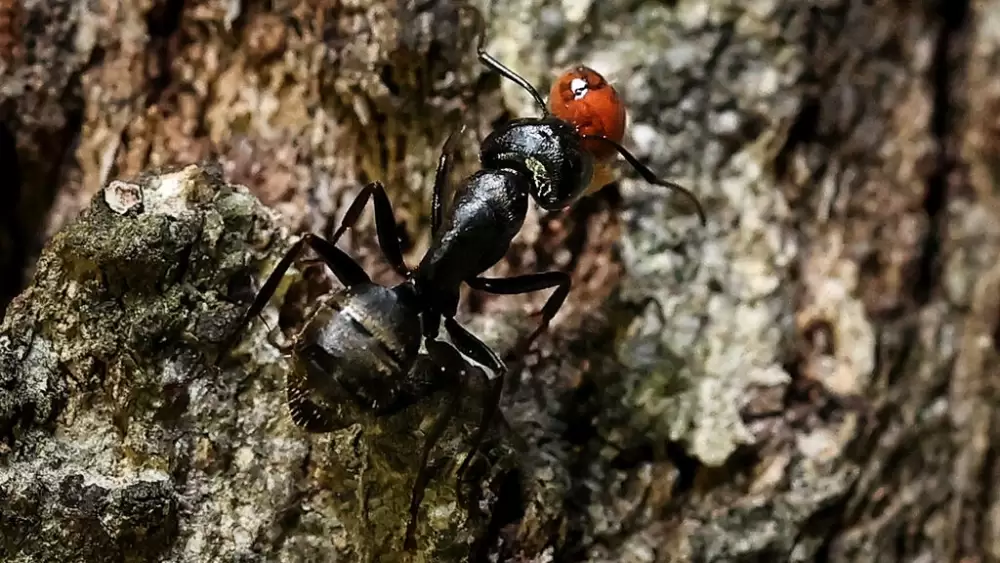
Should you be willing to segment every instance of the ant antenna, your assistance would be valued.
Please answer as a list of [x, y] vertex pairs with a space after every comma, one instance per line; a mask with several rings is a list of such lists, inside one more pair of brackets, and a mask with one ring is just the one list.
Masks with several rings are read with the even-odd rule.
[[471, 11], [476, 22], [478, 38], [477, 45], [477, 55], [479, 60], [484, 66], [516, 84], [529, 93], [545, 117], [549, 116], [549, 111], [544, 99], [530, 82], [492, 56], [485, 50], [486, 30], [486, 22], [481, 12], [472, 5], [462, 4], [459, 9], [463, 11]]
[[610, 145], [628, 162], [645, 181], [651, 184], [661, 186], [679, 192], [694, 204], [701, 223], [704, 228], [707, 224], [707, 220], [705, 212], [699, 200], [691, 191], [676, 183], [658, 178], [648, 167], [644, 165], [622, 145], [605, 136], [597, 135], [582, 135], [582, 139], [600, 141]]

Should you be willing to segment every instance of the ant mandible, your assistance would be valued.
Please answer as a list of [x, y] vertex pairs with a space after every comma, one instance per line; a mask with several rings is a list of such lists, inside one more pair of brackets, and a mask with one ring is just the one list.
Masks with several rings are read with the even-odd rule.
[[[543, 110], [543, 116], [513, 120], [488, 135], [479, 149], [482, 169], [462, 180], [446, 216], [442, 209], [458, 131], [449, 136], [438, 162], [432, 194], [432, 243], [415, 269], [404, 262], [391, 203], [381, 182], [371, 182], [357, 195], [330, 241], [307, 233], [292, 246], [266, 280], [240, 322], [240, 331], [261, 311], [273, 295], [286, 271], [307, 247], [317, 254], [345, 287], [316, 302], [302, 330], [283, 351], [293, 356], [293, 364], [286, 389], [288, 406], [293, 422], [309, 432], [328, 432], [347, 427], [366, 413], [378, 416], [390, 414], [453, 382], [456, 396], [470, 367], [452, 347], [437, 339], [441, 323], [459, 352], [494, 371], [495, 376], [486, 397], [479, 428], [457, 473], [461, 477], [478, 450], [498, 407], [507, 368], [500, 356], [455, 320], [462, 284], [494, 294], [519, 294], [555, 288], [542, 308], [538, 327], [514, 347], [513, 357], [522, 357], [551, 321], [569, 294], [570, 278], [566, 272], [553, 271], [502, 278], [481, 276], [504, 257], [526, 218], [529, 197], [548, 210], [561, 209], [595, 188], [614, 153], [623, 156], [646, 181], [681, 191], [695, 202], [703, 224], [704, 214], [695, 196], [680, 186], [657, 178], [620, 144], [625, 124], [624, 109], [612, 87], [596, 72], [581, 67], [563, 76], [554, 86], [549, 108], [532, 85], [484, 51], [482, 34], [476, 51], [482, 64], [527, 90]], [[359, 264], [335, 245], [346, 229], [355, 224], [371, 198], [374, 202], [376, 235], [382, 254], [404, 280], [391, 288], [375, 284]], [[405, 542], [407, 549], [415, 547], [415, 523], [428, 478], [427, 457], [454, 412], [450, 407], [436, 419], [424, 443], [421, 465], [413, 489]], [[427, 349], [427, 357], [441, 367], [438, 380], [415, 380], [413, 373], [422, 340]], [[233, 344], [239, 330], [223, 346], [223, 352]], [[482, 14], [472, 8], [482, 25]]]

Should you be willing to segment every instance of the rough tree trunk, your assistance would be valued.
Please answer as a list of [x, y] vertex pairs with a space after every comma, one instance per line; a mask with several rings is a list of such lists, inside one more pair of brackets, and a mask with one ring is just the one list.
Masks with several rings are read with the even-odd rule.
[[[992, 188], [999, 158], [1000, 1], [894, 2], [890, 0], [592, 1], [496, 0], [489, 18], [489, 50], [541, 87], [571, 63], [586, 62], [612, 78], [630, 104], [630, 146], [658, 172], [692, 187], [710, 210], [707, 230], [632, 174], [562, 217], [533, 212], [498, 275], [571, 267], [575, 284], [567, 305], [513, 383], [470, 490], [456, 490], [452, 464], [478, 420], [480, 390], [473, 384], [460, 415], [433, 456], [437, 470], [421, 512], [415, 561], [590, 561], [986, 561], [1000, 559], [1000, 492], [994, 428], [1000, 312], [1000, 211]], [[534, 112], [527, 95], [476, 65], [472, 22], [449, 1], [177, 0], [98, 2], [0, 0], [0, 116], [17, 139], [23, 185], [0, 184], [0, 305], [7, 308], [0, 334], [0, 559], [8, 561], [403, 561], [402, 534], [422, 437], [446, 396], [433, 396], [391, 419], [368, 419], [332, 435], [307, 435], [293, 426], [283, 406], [285, 362], [267, 342], [265, 323], [255, 323], [230, 361], [208, 367], [250, 296], [297, 231], [326, 232], [364, 182], [380, 178], [389, 187], [410, 264], [427, 248], [429, 183], [443, 139], [461, 123], [469, 125], [455, 179], [475, 168], [478, 143], [498, 118]], [[460, 319], [502, 353], [526, 330], [545, 295], [500, 298], [467, 294]], [[293, 271], [264, 317], [290, 334], [301, 322], [303, 307], [331, 283], [320, 269]], [[391, 283], [368, 221], [342, 244], [381, 282]]]

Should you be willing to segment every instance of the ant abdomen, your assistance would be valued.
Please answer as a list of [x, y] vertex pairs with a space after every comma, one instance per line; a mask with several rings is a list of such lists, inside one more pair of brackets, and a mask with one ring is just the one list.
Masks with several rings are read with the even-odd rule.
[[554, 117], [538, 118], [526, 118], [513, 120], [492, 133], [483, 141], [480, 154], [481, 163], [486, 168], [510, 168], [522, 173], [529, 181], [531, 194], [537, 203], [546, 210], [556, 210], [567, 206], [579, 197], [590, 183], [594, 170], [594, 157], [583, 149], [581, 139], [573, 125]]
[[392, 409], [397, 396], [395, 390], [400, 380], [406, 378], [415, 363], [420, 345], [420, 316], [406, 287], [389, 288], [369, 283], [359, 285], [331, 294], [329, 299], [317, 306], [296, 340], [293, 371], [288, 380], [288, 399], [293, 421], [309, 430], [327, 432], [345, 427], [357, 421], [360, 414]]

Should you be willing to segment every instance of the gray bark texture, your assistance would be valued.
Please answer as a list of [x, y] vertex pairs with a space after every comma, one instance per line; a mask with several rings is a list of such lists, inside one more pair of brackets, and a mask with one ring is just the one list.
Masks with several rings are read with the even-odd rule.
[[[1000, 165], [1000, 1], [860, 0], [497, 0], [487, 7], [488, 50], [545, 91], [558, 72], [580, 62], [598, 69], [620, 89], [630, 109], [627, 145], [658, 173], [692, 188], [708, 209], [707, 229], [665, 193], [621, 166], [621, 180], [563, 214], [532, 211], [507, 257], [488, 273], [500, 276], [556, 269], [572, 271], [574, 290], [550, 329], [511, 375], [501, 413], [465, 484], [454, 477], [481, 414], [482, 373], [472, 373], [457, 418], [430, 456], [434, 472], [418, 520], [416, 551], [401, 549], [424, 436], [450, 394], [441, 391], [388, 418], [359, 415], [356, 425], [330, 434], [307, 434], [291, 422], [284, 402], [289, 362], [270, 342], [269, 332], [293, 336], [315, 298], [338, 285], [322, 268], [300, 262], [230, 355], [220, 358], [220, 346], [267, 275], [299, 233], [329, 233], [363, 184], [381, 179], [390, 191], [408, 264], [416, 264], [428, 244], [430, 187], [443, 139], [466, 124], [453, 182], [477, 168], [478, 143], [500, 119], [536, 114], [529, 97], [476, 63], [474, 22], [446, 0], [0, 0], [0, 117], [16, 140], [22, 181], [0, 186], [0, 561], [561, 562], [980, 562], [1000, 560], [1000, 503], [997, 419], [1000, 326], [1000, 213], [994, 185]], [[530, 329], [546, 295], [488, 296], [467, 292], [458, 319], [503, 355]], [[378, 251], [370, 212], [340, 243], [382, 284], [397, 281]]]

